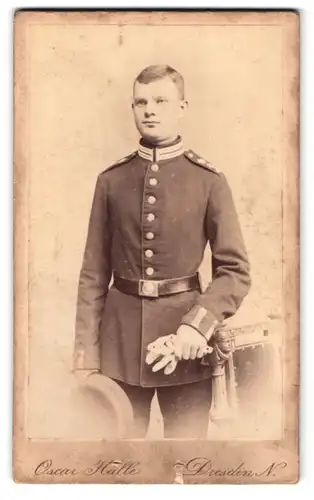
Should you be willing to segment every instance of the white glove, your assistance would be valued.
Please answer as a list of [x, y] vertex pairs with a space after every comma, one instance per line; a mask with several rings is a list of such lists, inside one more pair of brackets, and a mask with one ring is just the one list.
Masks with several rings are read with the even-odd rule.
[[[164, 374], [168, 375], [174, 372], [176, 368], [178, 361], [182, 358], [176, 356], [175, 352], [177, 347], [176, 344], [179, 340], [176, 335], [171, 334], [171, 335], [161, 337], [147, 346], [146, 364], [150, 365], [156, 362], [156, 364], [152, 367], [152, 371], [156, 372], [164, 369]], [[209, 354], [213, 351], [212, 347], [208, 346], [204, 346], [203, 351], [203, 355]]]
[[165, 368], [164, 373], [168, 374], [172, 373], [175, 369], [177, 364], [174, 353], [174, 345], [175, 335], [167, 335], [159, 338], [155, 341], [149, 344], [147, 347], [148, 352], [146, 358], [146, 363], [149, 365], [153, 364], [157, 360], [159, 361], [153, 366], [152, 371], [156, 372], [164, 368]]

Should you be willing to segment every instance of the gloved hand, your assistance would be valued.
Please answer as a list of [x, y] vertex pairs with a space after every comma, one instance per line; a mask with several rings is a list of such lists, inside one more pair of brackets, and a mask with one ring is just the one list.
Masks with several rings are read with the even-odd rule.
[[175, 354], [178, 359], [191, 360], [198, 358], [202, 358], [207, 352], [207, 341], [205, 337], [192, 327], [185, 324], [181, 324], [176, 332], [175, 349]]
[[[146, 364], [150, 365], [156, 362], [151, 371], [156, 372], [164, 369], [164, 374], [168, 375], [174, 372], [178, 362], [183, 356], [183, 351], [182, 342], [187, 339], [185, 336], [171, 335], [167, 335], [159, 338], [147, 346]], [[212, 347], [208, 346], [205, 339], [205, 345], [202, 344], [199, 348], [195, 350], [195, 357], [182, 358], [185, 359], [191, 359], [200, 358], [205, 355], [210, 353], [213, 351]], [[187, 354], [187, 350], [185, 347], [185, 356], [190, 355], [191, 351]], [[194, 356], [194, 350], [191, 355]], [[178, 352], [179, 356], [175, 354]]]

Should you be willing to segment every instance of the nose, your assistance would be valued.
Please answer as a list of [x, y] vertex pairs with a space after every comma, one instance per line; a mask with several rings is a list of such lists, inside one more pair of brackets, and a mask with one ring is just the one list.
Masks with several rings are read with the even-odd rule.
[[146, 106], [145, 110], [145, 114], [144, 112], [146, 118], [150, 117], [151, 115], [155, 115], [156, 110], [155, 105], [152, 101], [149, 101]]

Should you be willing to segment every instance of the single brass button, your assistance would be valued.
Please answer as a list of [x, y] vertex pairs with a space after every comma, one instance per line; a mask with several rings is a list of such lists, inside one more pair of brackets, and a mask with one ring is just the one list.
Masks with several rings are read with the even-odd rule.
[[149, 196], [148, 199], [148, 203], [152, 205], [156, 202], [156, 198], [153, 196]]
[[149, 258], [153, 257], [154, 254], [152, 250], [151, 249], [147, 249], [146, 251], [145, 249], [145, 255], [148, 259]]
[[153, 240], [155, 235], [153, 235], [155, 234], [151, 232], [147, 232], [146, 235], [146, 239], [151, 240]]
[[154, 273], [155, 272], [153, 268], [151, 267], [147, 267], [145, 271], [148, 276], [152, 276]]
[[151, 166], [151, 170], [155, 172], [158, 172], [160, 167], [159, 166], [157, 163], [153, 163]]
[[158, 182], [156, 178], [153, 178], [149, 179], [149, 183], [151, 186], [155, 186], [159, 183]]
[[152, 213], [148, 213], [146, 218], [147, 218], [148, 221], [153, 222], [151, 221], [155, 220], [155, 215]]

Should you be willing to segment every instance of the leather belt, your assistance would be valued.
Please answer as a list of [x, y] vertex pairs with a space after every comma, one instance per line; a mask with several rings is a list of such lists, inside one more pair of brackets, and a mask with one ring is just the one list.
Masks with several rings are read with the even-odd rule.
[[114, 276], [114, 284], [118, 290], [124, 293], [149, 298], [156, 298], [162, 296], [166, 296], [193, 290], [201, 290], [199, 276], [197, 272], [195, 275], [186, 277], [161, 280], [130, 280], [116, 276]]

